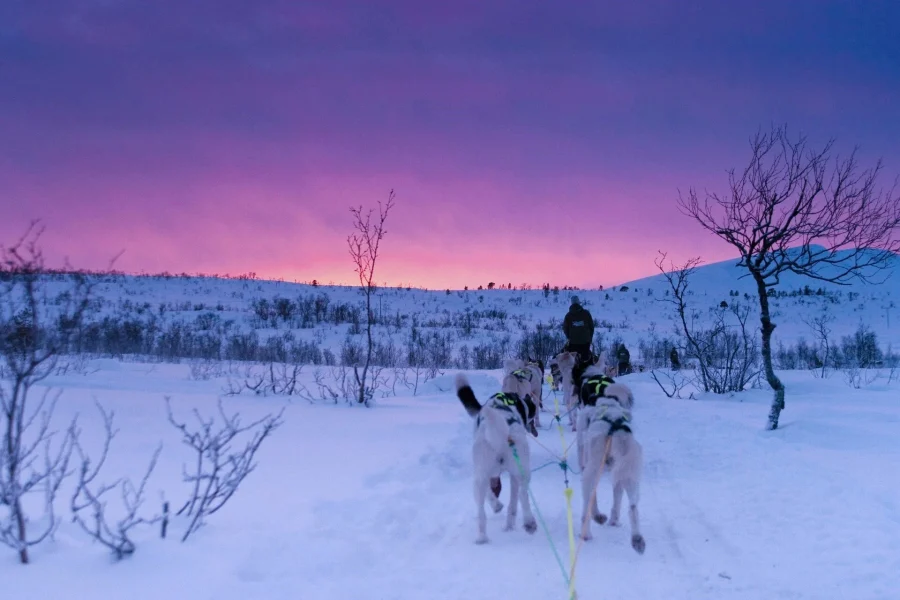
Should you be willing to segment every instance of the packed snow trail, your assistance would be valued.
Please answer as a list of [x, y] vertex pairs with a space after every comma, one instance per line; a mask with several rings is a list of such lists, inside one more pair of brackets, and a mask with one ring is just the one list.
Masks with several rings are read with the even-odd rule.
[[[258, 453], [259, 465], [225, 509], [185, 545], [146, 530], [133, 557], [116, 565], [69, 523], [63, 522], [54, 542], [35, 548], [32, 566], [15, 566], [11, 552], [0, 568], [4, 591], [20, 600], [65, 597], [144, 600], [231, 600], [486, 599], [507, 598], [566, 599], [567, 588], [544, 535], [522, 531], [502, 532], [505, 514], [489, 514], [487, 545], [477, 547], [471, 461], [472, 423], [452, 391], [452, 373], [429, 383], [418, 397], [381, 399], [373, 409], [288, 402], [284, 425]], [[770, 395], [758, 389], [735, 397], [707, 397], [699, 401], [666, 399], [644, 374], [621, 378], [635, 390], [634, 431], [644, 448], [645, 464], [640, 505], [642, 530], [648, 546], [643, 556], [631, 550], [629, 527], [593, 526], [594, 539], [582, 545], [576, 580], [579, 600], [651, 599], [680, 600], [822, 599], [895, 600], [900, 584], [900, 482], [895, 475], [900, 452], [900, 411], [896, 386], [854, 390], [835, 381], [817, 381], [806, 373], [786, 373], [791, 402], [778, 431], [762, 430]], [[60, 379], [53, 384], [66, 387], [60, 417], [90, 413], [94, 399], [116, 410], [121, 432], [110, 459], [111, 476], [140, 470], [161, 438], [166, 446], [150, 486], [177, 502], [184, 493], [180, 469], [187, 456], [165, 422], [162, 394], [170, 393], [181, 410], [212, 408], [221, 382], [187, 382], [184, 368], [170, 365], [105, 364], [98, 374]], [[533, 473], [532, 490], [559, 550], [567, 560], [567, 527], [562, 470], [552, 464]], [[250, 418], [286, 404], [283, 398], [226, 398], [226, 405]], [[556, 429], [540, 432], [542, 445], [531, 444], [534, 467], [555, 460], [560, 442]], [[497, 390], [496, 374], [473, 372], [469, 377], [479, 398]], [[576, 523], [581, 516], [579, 477], [570, 475]], [[605, 477], [597, 493], [602, 511], [611, 505], [610, 481]]]
[[[875, 548], [897, 548], [887, 531], [869, 532], [846, 511], [862, 502], [883, 513], [886, 495], [840, 499], [833, 489], [846, 479], [841, 463], [807, 459], [804, 452], [785, 450], [781, 438], [790, 436], [790, 420], [781, 432], [761, 432], [759, 404], [705, 403], [665, 399], [650, 383], [633, 381], [637, 396], [634, 431], [644, 446], [646, 463], [640, 509], [647, 550], [641, 557], [630, 548], [628, 524], [617, 528], [594, 526], [596, 537], [582, 547], [577, 575], [578, 598], [828, 598], [838, 589], [862, 593], [851, 581], [837, 536], [826, 534], [841, 517], [854, 522], [854, 527], [840, 526], [842, 543], [857, 548], [874, 534], [880, 538]], [[368, 479], [367, 492], [357, 499], [320, 505], [309, 546], [323, 574], [309, 583], [320, 598], [349, 598], [366, 590], [380, 598], [490, 598], [500, 590], [507, 597], [566, 598], [566, 588], [547, 542], [541, 535], [502, 531], [503, 513], [490, 517], [489, 532], [492, 543], [482, 548], [473, 545], [475, 507], [472, 500], [470, 459], [471, 423], [452, 397], [433, 406], [433, 411], [447, 414], [447, 440], [433, 440], [427, 448], [409, 449], [410, 457]], [[565, 549], [567, 534], [563, 474], [553, 466], [535, 471], [531, 486], [558, 547]], [[556, 458], [539, 445], [532, 444], [533, 464], [539, 466]], [[606, 478], [597, 493], [602, 508], [608, 511], [612, 492]], [[873, 598], [887, 597], [890, 587], [872, 581]], [[556, 431], [545, 431], [542, 442], [551, 449]], [[866, 562], [889, 567], [872, 554]], [[580, 482], [574, 476], [575, 498], [580, 498]], [[482, 397], [492, 390], [489, 383], [477, 391]], [[815, 538], [820, 537], [831, 545], [823, 548]], [[577, 520], [581, 517], [580, 502], [575, 502]], [[817, 563], [808, 562], [811, 551]]]

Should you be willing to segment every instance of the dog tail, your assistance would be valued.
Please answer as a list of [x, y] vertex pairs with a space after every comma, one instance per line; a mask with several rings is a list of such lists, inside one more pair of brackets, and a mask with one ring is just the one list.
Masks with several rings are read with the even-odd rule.
[[476, 397], [465, 375], [461, 373], [458, 373], [455, 380], [457, 392], [457, 396], [460, 400], [469, 416], [474, 417], [481, 411], [482, 406]]

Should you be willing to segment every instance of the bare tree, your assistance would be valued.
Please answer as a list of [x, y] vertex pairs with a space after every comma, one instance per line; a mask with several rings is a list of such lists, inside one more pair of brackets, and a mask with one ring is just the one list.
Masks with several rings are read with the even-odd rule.
[[[691, 384], [691, 380], [684, 376], [683, 371], [668, 371], [664, 369], [651, 369], [650, 374], [653, 379], [668, 398], [682, 398], [681, 392]], [[690, 400], [695, 397], [692, 391], [689, 396]]]
[[884, 362], [884, 355], [878, 344], [876, 333], [867, 326], [862, 323], [854, 334], [842, 337], [840, 350], [841, 356], [842, 371], [848, 384], [855, 389], [871, 384], [880, 377], [879, 368]]
[[196, 358], [188, 361], [190, 378], [193, 380], [207, 381], [213, 378], [222, 376], [228, 372], [227, 368], [223, 365], [223, 361], [216, 358]]
[[[700, 259], [691, 259], [681, 266], [665, 269], [666, 254], [661, 252], [655, 263], [670, 285], [672, 295], [662, 299], [675, 305], [679, 323], [679, 333], [685, 340], [684, 355], [695, 363], [700, 385], [705, 392], [722, 393], [741, 391], [757, 377], [759, 349], [748, 329], [749, 308], [738, 303], [713, 309], [714, 316], [710, 326], [699, 326], [695, 324], [695, 315], [689, 311], [686, 301], [689, 280]], [[665, 387], [657, 380], [664, 392], [668, 393]]]
[[702, 338], [709, 373], [712, 377], [710, 381], [712, 392], [724, 393], [744, 390], [759, 374], [759, 344], [748, 329], [750, 311], [749, 307], [734, 302], [726, 308], [716, 308], [712, 327], [702, 331], [698, 337]]
[[900, 245], [897, 235], [900, 224], [900, 199], [895, 196], [896, 184], [887, 191], [877, 188], [877, 179], [882, 167], [881, 160], [872, 168], [860, 169], [855, 150], [846, 158], [832, 158], [832, 140], [819, 149], [810, 148], [804, 135], [790, 140], [786, 127], [774, 127], [768, 132], [759, 131], [750, 140], [751, 160], [742, 172], [729, 171], [729, 191], [724, 195], [707, 192], [703, 201], [692, 187], [687, 196], [679, 195], [679, 207], [702, 226], [734, 247], [740, 255], [739, 266], [745, 267], [755, 283], [760, 309], [762, 354], [766, 378], [774, 393], [767, 423], [767, 429], [776, 429], [784, 406], [785, 386], [773, 371], [771, 338], [775, 327], [770, 312], [768, 292], [779, 284], [780, 276], [788, 272], [838, 284], [847, 284], [854, 280], [873, 282], [895, 261]]
[[386, 232], [384, 227], [390, 210], [394, 205], [395, 191], [391, 190], [387, 201], [384, 205], [379, 201], [379, 212], [377, 220], [373, 220], [373, 209], [364, 214], [362, 207], [351, 207], [350, 211], [353, 216], [355, 233], [348, 236], [349, 249], [366, 303], [366, 322], [367, 348], [361, 372], [358, 365], [353, 367], [357, 386], [358, 402], [367, 405], [375, 390], [368, 377], [374, 346], [372, 332], [374, 321], [374, 315], [372, 305], [372, 297], [376, 289], [374, 275], [380, 244]]
[[[686, 298], [691, 276], [701, 261], [699, 257], [687, 260], [683, 265], [677, 266], [670, 262], [669, 269], [665, 265], [667, 254], [660, 251], [659, 256], [654, 262], [668, 283], [672, 293], [671, 297], [667, 297], [660, 300], [672, 303], [675, 307], [678, 320], [678, 331], [685, 339], [685, 349], [690, 355], [702, 357], [704, 353], [699, 341], [693, 334], [693, 325], [689, 320], [690, 312], [687, 305]], [[701, 376], [705, 382], [708, 378], [708, 374], [705, 368], [705, 364], [701, 361], [699, 365]], [[709, 387], [704, 385], [705, 390]]]
[[[72, 334], [80, 325], [88, 309], [91, 286], [85, 277], [78, 273], [62, 276], [67, 283], [58, 295], [50, 298], [43, 254], [38, 244], [41, 232], [34, 222], [22, 237], [10, 247], [0, 247], [0, 422], [2, 441], [0, 448], [0, 499], [10, 508], [7, 522], [0, 520], [0, 541], [17, 550], [21, 564], [29, 563], [28, 548], [41, 542], [55, 531], [57, 520], [54, 510], [54, 499], [61, 483], [69, 475], [68, 464], [73, 450], [75, 435], [74, 419], [53, 449], [58, 433], [50, 429], [58, 395], [47, 390], [32, 404], [34, 388], [57, 371]], [[23, 506], [23, 499], [27, 494], [43, 490], [45, 497], [45, 519], [29, 519]], [[38, 532], [28, 532], [29, 523], [42, 523]]]
[[[197, 421], [196, 429], [192, 429], [186, 424], [176, 420], [172, 411], [170, 399], [166, 397], [168, 421], [182, 433], [182, 441], [196, 452], [196, 462], [193, 471], [184, 473], [184, 480], [192, 485], [192, 491], [189, 499], [176, 514], [190, 517], [188, 526], [182, 538], [183, 542], [202, 526], [206, 517], [215, 513], [232, 497], [246, 477], [256, 468], [254, 457], [262, 442], [274, 431], [283, 424], [282, 416], [284, 408], [276, 415], [268, 415], [247, 425], [242, 425], [239, 414], [229, 416], [225, 412], [220, 398], [218, 405], [218, 411], [222, 421], [218, 425], [213, 418], [204, 418], [197, 410], [193, 411]], [[233, 442], [246, 433], [249, 437], [242, 448], [233, 448]]]
[[356, 392], [344, 366], [331, 366], [328, 372], [331, 382], [326, 379], [326, 375], [320, 367], [313, 372], [314, 383], [316, 387], [316, 393], [311, 392], [305, 385], [299, 384], [297, 395], [311, 403], [321, 401], [337, 404], [341, 399], [352, 402], [355, 397]]
[[900, 355], [894, 354], [890, 345], [889, 344], [885, 358], [887, 363], [888, 373], [888, 378], [887, 383], [890, 384], [900, 373]]
[[[89, 536], [109, 549], [118, 561], [134, 553], [136, 547], [131, 537], [131, 530], [142, 524], [153, 524], [162, 517], [145, 518], [137, 515], [145, 500], [146, 484], [156, 465], [162, 446], [158, 446], [151, 459], [149, 467], [138, 485], [134, 485], [130, 479], [120, 479], [108, 484], [95, 485], [95, 481], [108, 456], [111, 443], [117, 432], [113, 427], [114, 412], [105, 410], [98, 404], [104, 427], [104, 441], [99, 458], [93, 466], [90, 458], [81, 445], [80, 440], [76, 439], [75, 446], [81, 460], [76, 487], [70, 502], [73, 519]], [[108, 520], [106, 494], [118, 488], [120, 492], [124, 515], [113, 524]]]
[[819, 377], [825, 378], [827, 374], [827, 370], [829, 363], [832, 359], [831, 332], [832, 334], [831, 324], [834, 319], [831, 315], [825, 313], [816, 317], [803, 319], [812, 332], [816, 339], [819, 349], [820, 354], [816, 356], [819, 363], [812, 372]]
[[231, 396], [240, 394], [246, 390], [256, 395], [265, 396], [271, 395], [282, 396], [300, 395], [304, 387], [298, 382], [302, 371], [303, 365], [271, 362], [262, 366], [250, 365], [246, 367], [243, 374], [236, 379], [229, 377], [227, 384], [223, 391], [225, 395]]

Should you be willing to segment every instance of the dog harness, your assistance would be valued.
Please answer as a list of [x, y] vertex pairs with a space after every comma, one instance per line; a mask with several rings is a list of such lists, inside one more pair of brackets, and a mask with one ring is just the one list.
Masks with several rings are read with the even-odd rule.
[[[526, 403], [514, 393], [509, 393], [499, 392], [490, 397], [486, 405], [510, 413], [506, 420], [508, 425], [520, 424], [526, 428], [529, 421], [527, 411]], [[479, 414], [476, 420], [476, 427], [481, 424], [483, 417]]]
[[[629, 418], [627, 415], [623, 415], [616, 419], [611, 419], [606, 416], [609, 406], [604, 406], [599, 417], [595, 417], [592, 421], [603, 421], [609, 424], [609, 429], [606, 436], [610, 436], [617, 431], [623, 431], [629, 433], [633, 432], [628, 424]], [[585, 426], [590, 427], [592, 419], [588, 416]]]
[[604, 397], [606, 387], [615, 382], [612, 378], [605, 375], [593, 375], [582, 381], [580, 394], [583, 404], [595, 404], [597, 398]]
[[531, 382], [533, 378], [532, 372], [527, 370], [519, 369], [512, 372], [511, 374], [519, 380], [522, 381], [526, 381]]
[[602, 420], [610, 424], [610, 428], [607, 435], [611, 435], [617, 431], [624, 431], [628, 433], [632, 433], [632, 431], [627, 423], [628, 417], [623, 416], [611, 421], [608, 417], [601, 417], [601, 421]]

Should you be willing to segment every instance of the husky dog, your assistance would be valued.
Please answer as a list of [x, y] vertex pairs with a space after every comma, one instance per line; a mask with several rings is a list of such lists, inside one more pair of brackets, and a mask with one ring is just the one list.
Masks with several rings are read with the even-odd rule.
[[[504, 375], [501, 386], [502, 392], [515, 394], [521, 398], [530, 398], [533, 402], [536, 394], [538, 398], [534, 418], [526, 426], [529, 432], [536, 437], [538, 436], [539, 418], [541, 404], [543, 365], [541, 361], [532, 361], [528, 362], [517, 359], [507, 359], [504, 363]], [[502, 491], [502, 485], [499, 475], [490, 479], [490, 487], [495, 497], [499, 498]]]
[[507, 359], [504, 363], [504, 369], [503, 390], [515, 392], [521, 397], [530, 396], [537, 408], [533, 425], [530, 430], [533, 435], [537, 436], [537, 427], [541, 427], [540, 418], [540, 413], [543, 407], [542, 402], [543, 378], [544, 366], [541, 360], [529, 360], [513, 359]]
[[477, 544], [487, 544], [485, 500], [490, 503], [495, 513], [501, 512], [503, 505], [496, 496], [490, 493], [492, 478], [498, 481], [502, 471], [508, 472], [510, 479], [510, 496], [505, 530], [512, 530], [515, 526], [517, 503], [521, 502], [524, 530], [532, 535], [536, 531], [537, 525], [531, 509], [528, 491], [530, 480], [530, 452], [527, 429], [536, 414], [536, 406], [529, 396], [520, 397], [514, 392], [504, 390], [488, 398], [484, 405], [478, 401], [465, 376], [461, 373], [456, 376], [457, 395], [467, 412], [475, 421], [475, 431], [473, 445], [474, 483], [474, 494], [478, 512], [478, 529]]
[[557, 357], [554, 356], [550, 361], [549, 365], [552, 377], [551, 390], [555, 392], [560, 390], [562, 385], [562, 376]]
[[566, 351], [557, 355], [556, 360], [562, 376], [562, 386], [564, 402], [569, 418], [569, 423], [573, 431], [577, 430], [576, 414], [580, 404], [580, 391], [583, 371], [588, 368], [595, 368], [606, 363], [606, 351], [601, 352], [600, 356], [591, 364], [580, 363], [579, 353]]
[[604, 524], [608, 518], [599, 511], [596, 496], [596, 490], [604, 468], [611, 472], [613, 481], [613, 502], [608, 525], [618, 526], [623, 490], [628, 495], [631, 532], [631, 545], [636, 552], [642, 554], [645, 549], [645, 540], [640, 532], [638, 507], [643, 459], [642, 447], [635, 438], [629, 424], [634, 401], [632, 392], [625, 384], [613, 382], [599, 366], [588, 368], [584, 374], [580, 394], [583, 405], [578, 415], [577, 438], [579, 461], [582, 468], [583, 515], [582, 526], [582, 537], [586, 540], [593, 538], [590, 529], [592, 519], [599, 524]]

